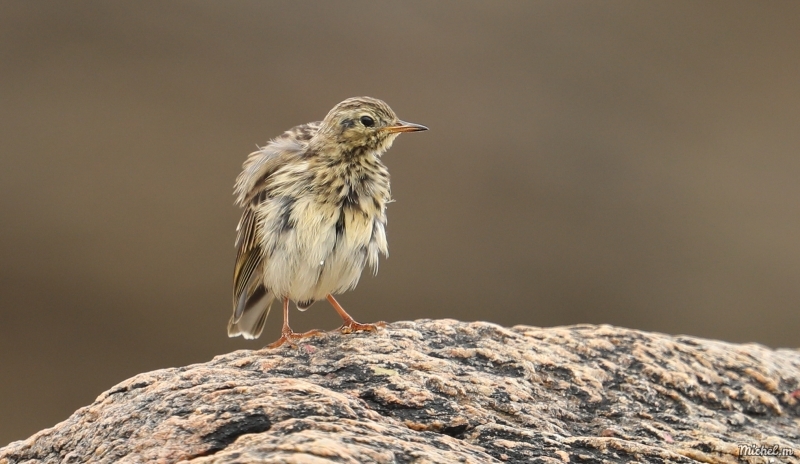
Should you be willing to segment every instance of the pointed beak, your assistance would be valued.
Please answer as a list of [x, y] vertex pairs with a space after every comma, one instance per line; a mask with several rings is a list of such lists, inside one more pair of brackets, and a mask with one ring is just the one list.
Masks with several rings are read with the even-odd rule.
[[383, 130], [390, 133], [413, 132], [429, 130], [426, 126], [421, 125], [403, 121], [399, 121], [396, 125], [385, 127]]

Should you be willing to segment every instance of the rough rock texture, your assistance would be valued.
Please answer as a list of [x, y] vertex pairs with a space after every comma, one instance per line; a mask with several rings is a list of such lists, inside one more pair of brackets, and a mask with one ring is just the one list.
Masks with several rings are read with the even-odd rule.
[[[306, 340], [296, 348], [233, 352], [201, 364], [140, 374], [114, 387], [55, 427], [0, 449], [0, 463], [71, 462], [311, 463], [510, 462], [533, 463], [670, 462], [681, 463], [800, 462], [800, 351], [768, 349], [758, 345], [738, 345], [687, 337], [676, 337], [604, 326], [586, 325], [548, 329], [520, 326], [509, 329], [486, 323], [463, 323], [452, 320], [396, 322], [378, 334], [327, 335]], [[755, 445], [793, 451], [795, 456], [773, 458], [740, 456], [740, 445]]]

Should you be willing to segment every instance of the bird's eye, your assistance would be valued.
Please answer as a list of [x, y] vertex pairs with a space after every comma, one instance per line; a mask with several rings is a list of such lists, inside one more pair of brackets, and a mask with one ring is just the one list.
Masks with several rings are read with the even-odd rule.
[[360, 117], [360, 122], [366, 127], [370, 127], [374, 126], [375, 122], [370, 116], [365, 116]]

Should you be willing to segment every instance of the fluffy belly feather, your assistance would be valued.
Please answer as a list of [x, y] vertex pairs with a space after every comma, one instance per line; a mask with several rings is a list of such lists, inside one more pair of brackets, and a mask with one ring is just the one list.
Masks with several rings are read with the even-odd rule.
[[[259, 222], [265, 226], [256, 229], [263, 232], [259, 238], [265, 254], [263, 272], [264, 285], [276, 295], [285, 296], [297, 302], [305, 302], [324, 299], [328, 293], [340, 293], [355, 287], [367, 261], [376, 268], [379, 252], [386, 254], [384, 223], [380, 213], [340, 205], [317, 203], [312, 196], [292, 202], [284, 198], [267, 201], [259, 210]], [[280, 233], [263, 233], [267, 231], [272, 231]]]

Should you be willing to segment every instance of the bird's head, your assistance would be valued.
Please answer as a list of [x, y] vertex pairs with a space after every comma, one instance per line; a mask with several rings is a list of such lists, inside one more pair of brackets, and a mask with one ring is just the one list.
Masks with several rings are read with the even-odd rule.
[[380, 155], [390, 148], [392, 143], [396, 136], [403, 132], [412, 132], [428, 130], [425, 126], [400, 120], [386, 103], [378, 99], [367, 97], [353, 97], [338, 104], [330, 111], [322, 122], [318, 135], [321, 143], [335, 144], [341, 151], [355, 154], [364, 153], [372, 153]]

